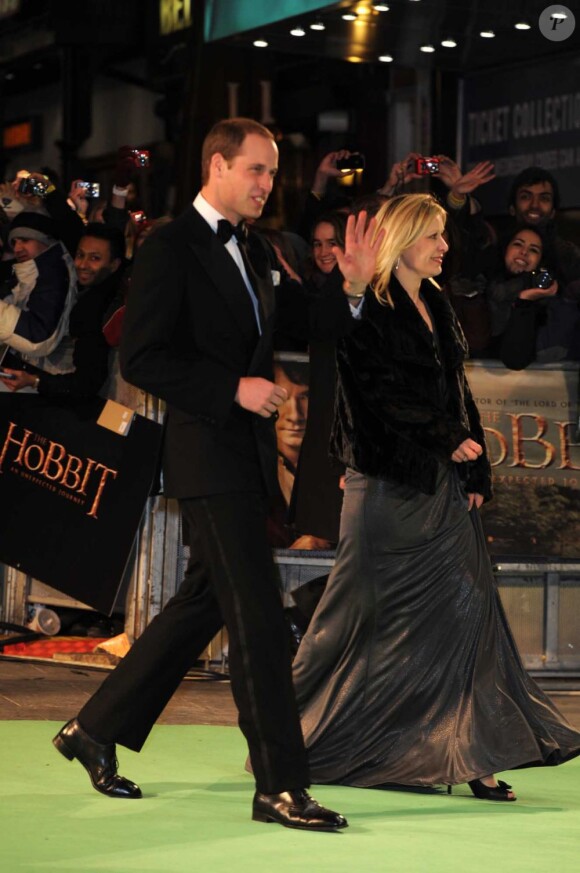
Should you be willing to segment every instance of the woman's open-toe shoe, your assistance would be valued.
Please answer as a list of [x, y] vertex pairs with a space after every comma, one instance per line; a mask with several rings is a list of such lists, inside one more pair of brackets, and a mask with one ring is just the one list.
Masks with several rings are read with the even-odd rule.
[[511, 789], [511, 786], [499, 779], [497, 786], [492, 787], [485, 785], [479, 778], [468, 782], [469, 787], [476, 798], [497, 801], [516, 801], [516, 797]]

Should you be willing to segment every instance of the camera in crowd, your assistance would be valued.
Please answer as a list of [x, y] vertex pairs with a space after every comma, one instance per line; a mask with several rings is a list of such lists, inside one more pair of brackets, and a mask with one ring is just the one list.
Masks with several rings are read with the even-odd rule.
[[76, 187], [82, 189], [85, 197], [90, 198], [100, 198], [100, 187], [99, 183], [82, 181], [78, 181], [76, 184]]
[[147, 221], [147, 216], [145, 212], [141, 210], [142, 211], [138, 211], [130, 212], [130, 216], [132, 221], [137, 225], [141, 225]]
[[419, 175], [431, 175], [439, 173], [440, 167], [440, 162], [438, 158], [434, 157], [424, 157], [422, 156], [414, 161], [415, 166], [414, 169], [415, 173]]
[[544, 269], [539, 269], [541, 270], [531, 272], [531, 287], [543, 289], [549, 288], [555, 280], [548, 270]]
[[131, 149], [131, 156], [135, 167], [140, 168], [149, 167], [150, 161], [150, 155], [149, 151], [136, 149]]
[[345, 158], [336, 158], [336, 168], [339, 170], [348, 172], [360, 169], [364, 169], [365, 165], [365, 156], [361, 153], [353, 153]]
[[21, 178], [18, 185], [18, 192], [24, 194], [29, 194], [42, 197], [46, 195], [48, 189], [49, 183], [45, 180], [38, 179], [32, 176], [26, 176], [28, 177]]

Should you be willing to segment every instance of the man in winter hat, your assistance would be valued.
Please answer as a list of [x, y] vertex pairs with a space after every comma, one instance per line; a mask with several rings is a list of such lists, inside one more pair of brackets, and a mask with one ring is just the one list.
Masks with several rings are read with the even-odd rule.
[[72, 260], [60, 241], [55, 238], [56, 232], [54, 223], [49, 216], [37, 211], [22, 211], [11, 222], [8, 238], [15, 257], [12, 277], [0, 290], [0, 341], [35, 365], [42, 368], [42, 360], [54, 350], [67, 331], [69, 314], [76, 297], [76, 279]]

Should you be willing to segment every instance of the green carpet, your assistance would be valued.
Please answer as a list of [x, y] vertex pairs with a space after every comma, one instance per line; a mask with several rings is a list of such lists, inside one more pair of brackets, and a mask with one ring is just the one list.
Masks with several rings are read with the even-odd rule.
[[516, 771], [508, 775], [520, 799], [510, 804], [474, 800], [466, 785], [455, 788], [454, 795], [358, 789], [325, 786], [312, 789], [318, 800], [347, 814], [351, 827], [338, 834], [313, 834], [250, 821], [252, 779], [242, 771], [246, 748], [240, 733], [232, 727], [156, 726], [141, 756], [120, 748], [121, 772], [141, 784], [145, 797], [136, 801], [112, 800], [93, 792], [84, 769], [60, 756], [49, 742], [59, 726], [52, 722], [0, 722], [0, 869], [5, 873], [20, 871], [66, 871], [121, 873], [238, 873], [242, 871], [282, 873], [359, 873], [456, 873], [515, 873], [577, 873], [580, 869], [580, 763], [578, 759], [562, 767]]

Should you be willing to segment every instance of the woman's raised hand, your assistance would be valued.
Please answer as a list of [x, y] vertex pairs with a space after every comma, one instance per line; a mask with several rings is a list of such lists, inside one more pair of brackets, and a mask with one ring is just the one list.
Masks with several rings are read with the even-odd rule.
[[350, 215], [347, 220], [344, 251], [337, 247], [332, 247], [337, 259], [339, 268], [345, 280], [347, 294], [363, 291], [372, 280], [375, 275], [377, 254], [385, 234], [384, 230], [376, 231], [377, 224], [375, 216], [367, 222], [367, 211], [362, 211], [356, 216]]

